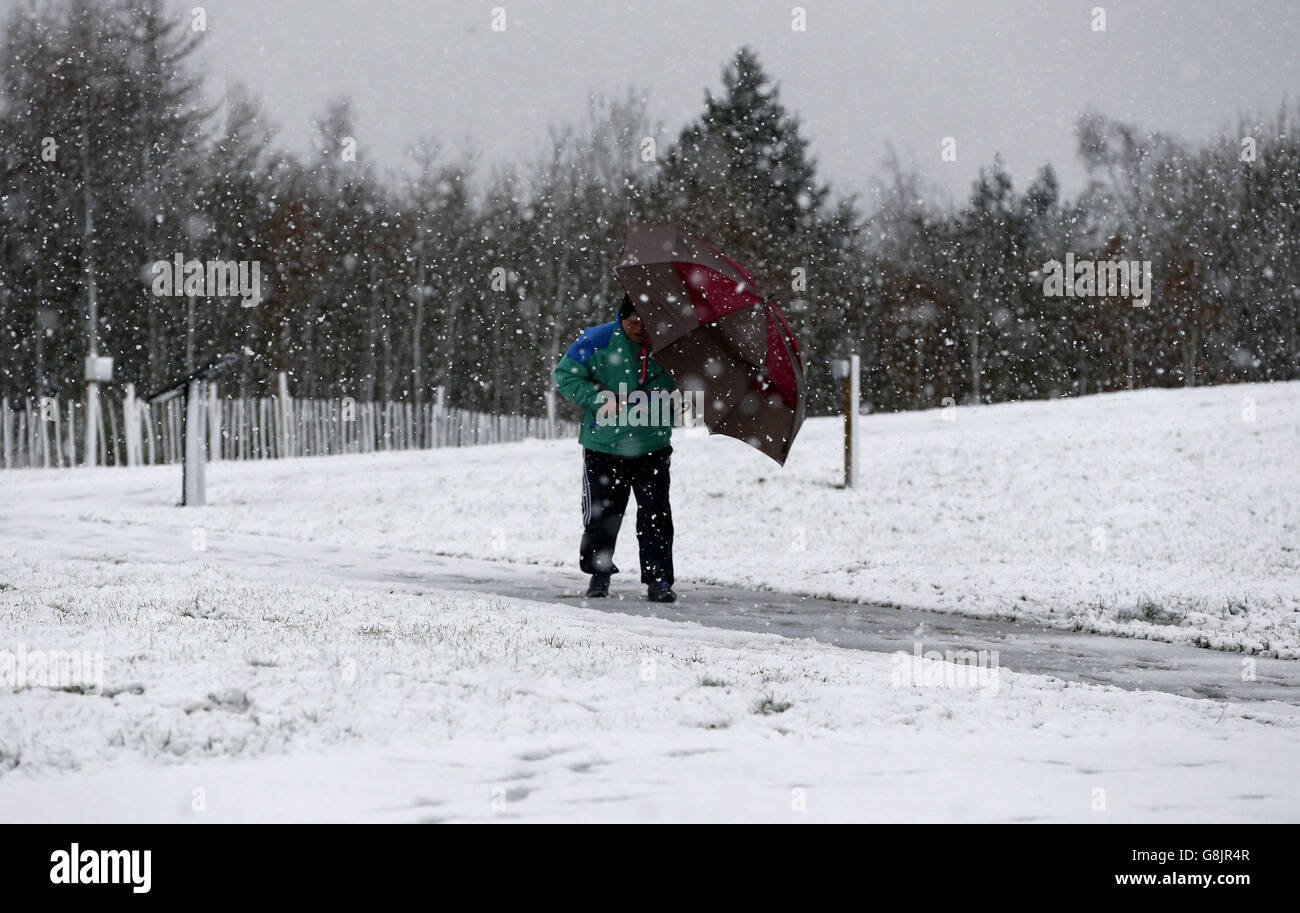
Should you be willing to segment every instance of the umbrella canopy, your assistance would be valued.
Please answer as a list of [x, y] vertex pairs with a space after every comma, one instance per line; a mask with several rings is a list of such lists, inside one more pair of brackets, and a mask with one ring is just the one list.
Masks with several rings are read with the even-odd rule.
[[631, 297], [650, 334], [652, 355], [671, 374], [684, 394], [703, 390], [705, 403], [704, 422], [711, 432], [738, 438], [783, 464], [804, 418], [805, 378], [799, 346], [781, 312], [764, 296], [747, 270], [707, 241], [673, 227], [631, 223], [615, 273]]

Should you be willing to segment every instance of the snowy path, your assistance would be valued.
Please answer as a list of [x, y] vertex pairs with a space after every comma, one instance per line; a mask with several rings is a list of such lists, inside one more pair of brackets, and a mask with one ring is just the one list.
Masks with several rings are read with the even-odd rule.
[[[1242, 681], [1242, 656], [1168, 643], [1072, 632], [1023, 621], [1005, 621], [820, 599], [772, 591], [754, 591], [706, 584], [682, 586], [683, 599], [675, 606], [654, 605], [641, 597], [643, 587], [623, 585], [630, 592], [608, 602], [555, 595], [565, 589], [578, 594], [585, 587], [586, 577], [521, 566], [456, 560], [462, 568], [447, 567], [435, 582], [440, 589], [459, 588], [542, 601], [576, 601], [590, 608], [790, 637], [807, 637], [840, 647], [886, 652], [912, 652], [918, 640], [925, 650], [997, 650], [999, 663], [1012, 671], [1052, 676], [1063, 680], [1116, 686], [1129, 690], [1157, 690], [1188, 697], [1244, 702], [1279, 701], [1300, 706], [1300, 664], [1294, 661], [1253, 657], [1255, 681]], [[383, 577], [389, 583], [424, 579], [419, 571], [405, 570]], [[539, 577], [555, 576], [554, 587], [539, 586]]]
[[[682, 621], [736, 630], [809, 638], [840, 647], [875, 651], [952, 650], [997, 651], [999, 664], [1013, 671], [1051, 676], [1065, 680], [1250, 704], [1261, 701], [1283, 702], [1300, 708], [1300, 665], [1293, 661], [1242, 655], [1161, 642], [1078, 633], [1025, 621], [991, 619], [812, 598], [779, 592], [683, 582], [679, 604], [668, 606], [647, 603], [633, 573], [615, 577], [615, 599], [581, 600], [586, 578], [578, 573], [547, 567], [365, 547], [346, 547], [265, 535], [224, 532], [205, 533], [205, 551], [194, 551], [194, 535], [178, 511], [176, 522], [161, 525], [117, 524], [107, 531], [103, 520], [79, 517], [55, 496], [10, 515], [0, 531], [0, 549], [93, 561], [199, 563], [279, 583], [301, 580], [418, 594], [429, 590], [459, 590], [586, 607], [604, 611]], [[1253, 664], [1254, 680], [1243, 680], [1243, 661]], [[1273, 705], [1271, 712], [1290, 711]]]

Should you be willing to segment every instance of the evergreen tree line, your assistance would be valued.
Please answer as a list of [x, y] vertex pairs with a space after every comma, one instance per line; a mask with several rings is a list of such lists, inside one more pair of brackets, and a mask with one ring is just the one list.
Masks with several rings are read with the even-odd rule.
[[[304, 155], [284, 151], [256, 98], [236, 86], [215, 106], [205, 99], [199, 74], [202, 33], [163, 0], [62, 0], [12, 12], [0, 45], [0, 391], [10, 396], [78, 395], [87, 348], [89, 296], [97, 299], [99, 352], [115, 357], [115, 378], [148, 390], [227, 351], [252, 353], [224, 382], [242, 395], [273, 393], [275, 373], [286, 370], [298, 396], [423, 401], [442, 385], [452, 406], [518, 414], [545, 414], [554, 364], [581, 328], [610, 319], [622, 293], [612, 273], [629, 219], [670, 222], [707, 237], [745, 265], [787, 316], [804, 347], [812, 414], [839, 405], [830, 359], [861, 353], [863, 401], [878, 410], [1077, 394], [1125, 388], [1295, 378], [1300, 350], [1300, 146], [1291, 129], [1297, 109], [1195, 145], [1086, 111], [1077, 123], [1077, 145], [1091, 180], [1076, 199], [1063, 198], [1050, 164], [1019, 192], [999, 158], [983, 169], [967, 200], [947, 203], [892, 152], [882, 163], [870, 208], [821, 181], [800, 124], [752, 51], [743, 47], [724, 67], [721, 93], [707, 92], [702, 113], [661, 149], [642, 93], [593, 98], [582, 122], [554, 126], [545, 146], [519, 163], [480, 171], [472, 153], [449, 156], [432, 135], [415, 142], [399, 178], [378, 171], [347, 99], [331, 103], [316, 121], [316, 149]], [[148, 266], [179, 253], [187, 259], [260, 261], [264, 300], [249, 309], [233, 298], [155, 297]], [[1043, 292], [1045, 262], [1075, 258], [1151, 261], [1154, 285], [1147, 309], [1119, 297], [1048, 297]]]

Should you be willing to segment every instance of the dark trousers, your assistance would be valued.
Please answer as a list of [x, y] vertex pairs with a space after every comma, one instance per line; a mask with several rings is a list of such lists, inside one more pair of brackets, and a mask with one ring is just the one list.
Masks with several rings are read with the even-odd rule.
[[616, 540], [628, 501], [629, 490], [635, 494], [637, 505], [636, 530], [639, 548], [642, 582], [647, 584], [658, 581], [674, 583], [672, 559], [673, 526], [669, 498], [669, 467], [672, 448], [668, 446], [638, 457], [621, 457], [584, 449], [583, 509], [584, 529], [580, 549], [580, 567], [586, 573], [617, 573], [613, 558]]

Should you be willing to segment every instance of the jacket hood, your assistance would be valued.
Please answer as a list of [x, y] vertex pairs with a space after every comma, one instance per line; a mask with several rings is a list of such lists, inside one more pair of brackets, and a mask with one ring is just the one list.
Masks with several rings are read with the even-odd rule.
[[626, 292], [624, 296], [620, 301], [616, 311], [615, 319], [621, 328], [622, 320], [635, 311], [629, 295]]

